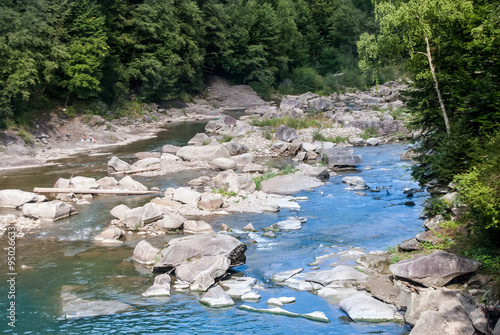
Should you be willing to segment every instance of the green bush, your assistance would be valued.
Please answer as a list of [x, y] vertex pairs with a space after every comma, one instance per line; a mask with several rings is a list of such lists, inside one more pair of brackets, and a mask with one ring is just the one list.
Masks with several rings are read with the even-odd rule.
[[433, 196], [432, 196], [424, 202], [424, 213], [428, 216], [433, 217], [431, 216], [442, 215], [447, 220], [450, 216], [448, 212], [449, 207], [448, 206], [445, 201], [441, 199], [441, 197], [435, 195]]
[[304, 93], [310, 91], [315, 92], [321, 89], [323, 85], [323, 78], [318, 74], [316, 70], [310, 67], [301, 67], [293, 70], [291, 78], [293, 85], [294, 92], [298, 94]]
[[370, 128], [366, 128], [361, 135], [359, 136], [365, 140], [369, 139], [370, 138], [377, 137], [378, 135], [377, 129], [373, 127], [368, 127]]

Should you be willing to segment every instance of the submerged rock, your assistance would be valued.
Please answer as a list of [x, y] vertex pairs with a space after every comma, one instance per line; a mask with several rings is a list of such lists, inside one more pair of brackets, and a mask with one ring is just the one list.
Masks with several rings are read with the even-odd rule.
[[72, 292], [64, 291], [64, 286], [61, 294], [62, 310], [63, 317], [68, 319], [72, 318], [93, 317], [93, 316], [108, 315], [126, 312], [133, 310], [133, 307], [127, 304], [114, 300], [88, 300], [80, 298]]

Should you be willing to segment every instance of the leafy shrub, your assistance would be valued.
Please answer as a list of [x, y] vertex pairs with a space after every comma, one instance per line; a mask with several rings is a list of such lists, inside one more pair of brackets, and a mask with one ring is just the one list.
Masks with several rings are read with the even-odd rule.
[[448, 212], [449, 207], [448, 206], [445, 201], [438, 196], [432, 196], [424, 202], [424, 212], [427, 216], [432, 217], [432, 216], [441, 215], [447, 220], [450, 216]]
[[315, 92], [322, 88], [323, 84], [323, 79], [316, 71], [316, 70], [310, 67], [301, 67], [293, 70], [291, 78], [293, 84], [294, 92], [298, 94], [308, 92], [308, 91]]
[[365, 140], [369, 139], [370, 138], [377, 137], [378, 135], [377, 129], [373, 127], [368, 127], [370, 128], [366, 128], [361, 135], [359, 136]]

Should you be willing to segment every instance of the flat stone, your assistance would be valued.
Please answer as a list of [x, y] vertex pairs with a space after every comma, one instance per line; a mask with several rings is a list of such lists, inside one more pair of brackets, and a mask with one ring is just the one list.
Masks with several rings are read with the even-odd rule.
[[278, 297], [278, 300], [283, 304], [290, 304], [295, 302], [296, 301], [295, 297]]
[[184, 233], [187, 234], [207, 234], [214, 233], [214, 232], [211, 226], [207, 223], [205, 221], [187, 220], [184, 224]]
[[234, 305], [234, 301], [231, 298], [221, 287], [217, 285], [209, 290], [200, 300], [200, 304], [201, 303], [209, 307], [216, 308], [230, 307]]
[[261, 296], [257, 291], [253, 290], [247, 292], [242, 295], [241, 294], [241, 299], [247, 301], [255, 301], [260, 300]]
[[301, 222], [298, 220], [285, 220], [277, 223], [277, 225], [280, 229], [287, 230], [297, 230], [301, 229]]
[[426, 286], [443, 286], [454, 278], [477, 270], [481, 264], [479, 261], [438, 250], [431, 254], [401, 261], [390, 266], [390, 270], [395, 276], [408, 279], [419, 283]]
[[273, 281], [277, 283], [281, 283], [290, 278], [302, 272], [303, 270], [303, 268], [299, 268], [297, 269], [291, 270], [278, 273], [274, 274], [271, 279]]
[[340, 309], [346, 313], [353, 321], [360, 322], [377, 322], [398, 321], [402, 321], [402, 317], [397, 312], [395, 308], [362, 293], [358, 293], [348, 298], [342, 300], [339, 305]]
[[226, 288], [226, 293], [230, 296], [236, 298], [241, 298], [241, 296], [247, 293], [252, 291], [252, 287], [258, 282], [255, 278], [247, 277], [235, 277], [228, 280], [221, 281], [220, 284], [225, 290]]

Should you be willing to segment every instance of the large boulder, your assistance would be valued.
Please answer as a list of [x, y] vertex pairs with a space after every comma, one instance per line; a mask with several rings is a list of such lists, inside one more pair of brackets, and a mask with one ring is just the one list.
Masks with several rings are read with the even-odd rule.
[[167, 207], [163, 207], [162, 210], [163, 214], [163, 218], [159, 220], [154, 223], [157, 228], [163, 230], [174, 230], [182, 228], [184, 224], [187, 220], [176, 211]]
[[323, 183], [316, 178], [296, 173], [282, 176], [278, 176], [261, 182], [261, 191], [268, 193], [282, 194], [286, 195], [290, 195], [298, 192], [304, 190], [316, 187], [323, 185]]
[[162, 218], [163, 214], [161, 210], [153, 203], [148, 203], [143, 206], [143, 213], [142, 218], [143, 224], [147, 224], [158, 220]]
[[451, 290], [442, 289], [440, 290], [422, 290], [418, 293], [411, 293], [411, 297], [407, 306], [407, 310], [405, 314], [405, 321], [416, 326], [412, 330], [411, 335], [435, 335], [468, 334], [475, 334], [473, 326], [463, 306], [457, 297], [455, 292]]
[[443, 286], [454, 278], [477, 270], [481, 264], [479, 261], [449, 253], [440, 250], [436, 250], [432, 254], [418, 257], [411, 259], [404, 260], [390, 266], [390, 270], [395, 276], [416, 282], [426, 286]]
[[12, 208], [16, 208], [30, 202], [37, 202], [38, 197], [35, 193], [27, 192], [16, 189], [6, 189], [4, 190], [0, 190], [0, 207]]
[[81, 190], [82, 189], [97, 189], [100, 185], [97, 183], [95, 178], [77, 176], [69, 179], [61, 178], [59, 178], [56, 182], [54, 186], [54, 188], [72, 188]]
[[176, 267], [181, 264], [186, 262], [191, 259], [209, 256], [215, 256], [219, 255], [227, 257], [231, 262], [231, 266], [242, 265], [246, 259], [245, 255], [246, 247], [242, 242], [231, 236], [223, 234], [201, 234], [174, 239], [170, 240], [166, 248], [161, 251], [160, 257], [160, 261], [155, 264], [155, 269], [159, 270]]
[[340, 166], [354, 166], [362, 164], [362, 159], [361, 155], [353, 155], [353, 150], [349, 149], [331, 148], [322, 152], [322, 160], [326, 162], [329, 167]]
[[280, 106], [280, 110], [283, 112], [287, 112], [296, 108], [300, 108], [302, 104], [301, 101], [297, 100], [285, 99], [281, 101]]
[[252, 153], [244, 153], [246, 154], [237, 155], [232, 157], [232, 159], [237, 165], [238, 166], [243, 166], [247, 164], [249, 164], [253, 162], [254, 156]]
[[235, 119], [226, 115], [217, 120], [209, 121], [205, 127], [205, 131], [211, 133], [215, 133], [224, 135], [237, 136], [243, 135], [250, 131], [252, 128], [248, 123], [241, 121]]
[[149, 265], [154, 264], [158, 260], [157, 257], [160, 251], [158, 248], [153, 247], [150, 243], [145, 240], [141, 240], [136, 246], [133, 253], [132, 259], [140, 264], [144, 264]]
[[276, 139], [281, 141], [290, 143], [291, 142], [298, 137], [297, 131], [293, 128], [284, 125], [280, 125], [276, 131], [275, 136]]
[[215, 286], [208, 291], [200, 300], [200, 304], [201, 303], [209, 307], [216, 308], [230, 307], [234, 305], [234, 302], [228, 294], [219, 286]]
[[186, 146], [179, 149], [176, 155], [184, 160], [191, 161], [205, 161], [209, 162], [217, 158], [230, 158], [231, 156], [228, 150], [224, 146], [220, 145], [216, 145], [212, 146]]
[[227, 170], [218, 174], [217, 176], [213, 178], [214, 185], [216, 189], [221, 189], [226, 190], [230, 192], [240, 193], [242, 191], [249, 193], [255, 192], [256, 186], [254, 180], [250, 176], [246, 175], [240, 175], [235, 173], [231, 170]]
[[185, 187], [181, 187], [174, 190], [173, 199], [173, 200], [186, 204], [196, 205], [201, 198], [201, 194], [198, 192], [189, 188]]
[[124, 219], [122, 220], [122, 224], [124, 228], [131, 230], [137, 230], [143, 227], [144, 224], [143, 219], [144, 210], [142, 206], [137, 208], [132, 209], [126, 213]]
[[115, 156], [114, 156], [108, 161], [107, 165], [108, 167], [108, 171], [112, 173], [115, 172], [120, 172], [127, 171], [132, 169], [130, 165], [126, 162], [122, 160]]
[[223, 204], [223, 200], [221, 196], [219, 195], [203, 195], [197, 205], [198, 208], [207, 211], [213, 211], [217, 210], [221, 208]]
[[123, 204], [119, 204], [121, 205], [115, 206], [112, 210], [111, 208], [110, 214], [116, 218], [120, 220], [121, 220], [125, 219], [126, 214], [131, 210], [129, 207]]
[[186, 263], [180, 265], [176, 267], [175, 272], [177, 279], [190, 283], [190, 291], [205, 291], [213, 285], [216, 279], [223, 276], [229, 268], [230, 264], [230, 260], [228, 258], [218, 255], [220, 256], [209, 256]]
[[40, 219], [56, 220], [70, 216], [78, 213], [75, 208], [71, 205], [67, 203], [57, 200], [53, 200], [53, 201], [41, 203], [28, 203], [24, 205], [22, 211], [24, 216]]
[[217, 158], [213, 160], [212, 160], [210, 164], [213, 169], [221, 170], [225, 170], [232, 169], [236, 168], [236, 164], [235, 161], [229, 158]]
[[370, 322], [402, 321], [402, 317], [393, 306], [384, 303], [364, 293], [358, 293], [340, 301], [339, 308], [346, 313], [353, 321]]

